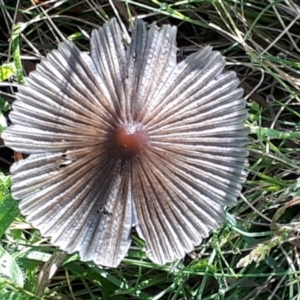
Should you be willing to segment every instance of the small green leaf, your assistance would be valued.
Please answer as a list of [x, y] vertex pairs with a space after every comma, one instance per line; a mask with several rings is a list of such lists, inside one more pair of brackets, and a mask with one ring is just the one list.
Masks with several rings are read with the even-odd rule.
[[19, 85], [24, 83], [24, 79], [23, 72], [22, 64], [20, 56], [21, 56], [20, 49], [20, 35], [24, 26], [22, 26], [23, 24], [21, 23], [17, 23], [19, 24], [14, 25], [13, 29], [12, 40], [12, 49], [14, 62], [16, 67], [16, 72]]
[[0, 133], [4, 131], [7, 127], [7, 124], [6, 119], [2, 113], [0, 111]]
[[8, 102], [1, 97], [0, 98], [0, 111], [3, 112], [9, 111], [11, 108]]
[[253, 101], [251, 104], [251, 106], [250, 106], [253, 111], [258, 112], [262, 109], [261, 108], [260, 105], [256, 102]]
[[9, 187], [11, 183], [10, 178], [2, 173], [0, 173], [0, 238], [13, 221], [19, 214], [18, 206], [18, 202], [12, 199], [12, 198], [9, 192]]
[[8, 279], [17, 285], [21, 287], [25, 286], [24, 285], [24, 279], [23, 274], [21, 270], [13, 257], [0, 245], [0, 278], [2, 277]]
[[78, 40], [81, 36], [82, 38], [82, 33], [78, 32], [77, 32], [75, 33], [74, 33], [68, 36], [67, 39], [67, 40], [72, 41]]
[[0, 66], [0, 82], [4, 81], [11, 77], [12, 76], [16, 73], [16, 68], [14, 63], [6, 63]]
[[300, 139], [300, 132], [294, 132], [288, 131], [284, 132], [278, 131], [274, 129], [264, 128], [266, 127], [259, 127], [255, 126], [251, 128], [251, 133], [258, 134], [262, 137], [264, 138], [279, 139], [284, 139], [282, 140], [289, 139]]

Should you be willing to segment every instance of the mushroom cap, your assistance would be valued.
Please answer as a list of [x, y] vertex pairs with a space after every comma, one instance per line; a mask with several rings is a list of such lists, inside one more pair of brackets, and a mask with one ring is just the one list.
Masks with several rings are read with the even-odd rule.
[[131, 243], [131, 231], [134, 226], [139, 236], [145, 241], [148, 256], [154, 263], [163, 264], [183, 257], [205, 238], [224, 221], [224, 206], [235, 205], [246, 177], [247, 151], [244, 147], [248, 140], [248, 130], [244, 125], [247, 114], [243, 91], [239, 86], [239, 80], [234, 72], [224, 72], [225, 61], [221, 54], [206, 46], [177, 64], [176, 57], [176, 27], [164, 25], [159, 29], [154, 22], [149, 26], [141, 20], [136, 20], [130, 45], [124, 41], [121, 29], [116, 20], [112, 19], [100, 28], [93, 31], [90, 43], [91, 53], [81, 52], [73, 42], [65, 41], [47, 55], [19, 88], [10, 117], [12, 124], [3, 135], [5, 144], [16, 151], [29, 154], [26, 159], [14, 163], [11, 168], [13, 197], [20, 200], [21, 213], [45, 236], [51, 237], [51, 242], [69, 253], [78, 252], [83, 260], [110, 267], [116, 267], [126, 255]]

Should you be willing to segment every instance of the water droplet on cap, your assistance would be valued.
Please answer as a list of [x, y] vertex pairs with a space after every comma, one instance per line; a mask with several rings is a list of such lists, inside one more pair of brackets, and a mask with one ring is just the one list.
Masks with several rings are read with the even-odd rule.
[[276, 101], [274, 96], [272, 95], [267, 95], [266, 99], [266, 103], [270, 105], [271, 104], [275, 103], [275, 101]]
[[284, 53], [281, 52], [277, 54], [277, 58], [280, 59], [285, 60], [287, 57], [288, 56]]

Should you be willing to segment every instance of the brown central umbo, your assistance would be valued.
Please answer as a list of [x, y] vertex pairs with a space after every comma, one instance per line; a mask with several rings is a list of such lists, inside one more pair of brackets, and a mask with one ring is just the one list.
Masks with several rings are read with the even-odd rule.
[[120, 125], [113, 130], [111, 140], [111, 148], [113, 157], [119, 159], [123, 161], [129, 160], [138, 156], [140, 156], [145, 149], [148, 143], [148, 134], [141, 124], [137, 123], [127, 123]]

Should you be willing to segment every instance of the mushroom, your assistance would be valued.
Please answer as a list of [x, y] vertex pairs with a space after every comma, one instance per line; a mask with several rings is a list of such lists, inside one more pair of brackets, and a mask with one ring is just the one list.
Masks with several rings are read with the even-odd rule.
[[159, 29], [154, 22], [149, 27], [141, 20], [135, 20], [131, 43], [126, 43], [116, 19], [112, 19], [101, 28], [93, 30], [90, 43], [92, 53], [81, 52], [73, 42], [65, 41], [47, 55], [19, 88], [10, 116], [13, 124], [3, 134], [5, 144], [16, 151], [28, 154], [28, 158], [14, 163], [11, 168], [13, 198], [20, 200], [21, 213], [45, 236], [51, 237], [51, 242], [70, 254], [78, 250], [82, 260], [110, 267], [118, 266], [127, 253], [131, 243], [131, 231], [134, 226], [140, 238], [144, 240], [148, 257], [157, 264], [164, 264], [182, 258], [196, 246], [225, 220], [224, 207], [236, 204], [243, 183], [246, 177], [247, 151], [244, 147], [248, 140], [248, 130], [243, 124], [247, 117], [246, 104], [235, 72], [224, 71], [225, 61], [221, 54], [210, 47], [204, 47], [177, 64], [176, 57], [176, 26], [164, 25]]

